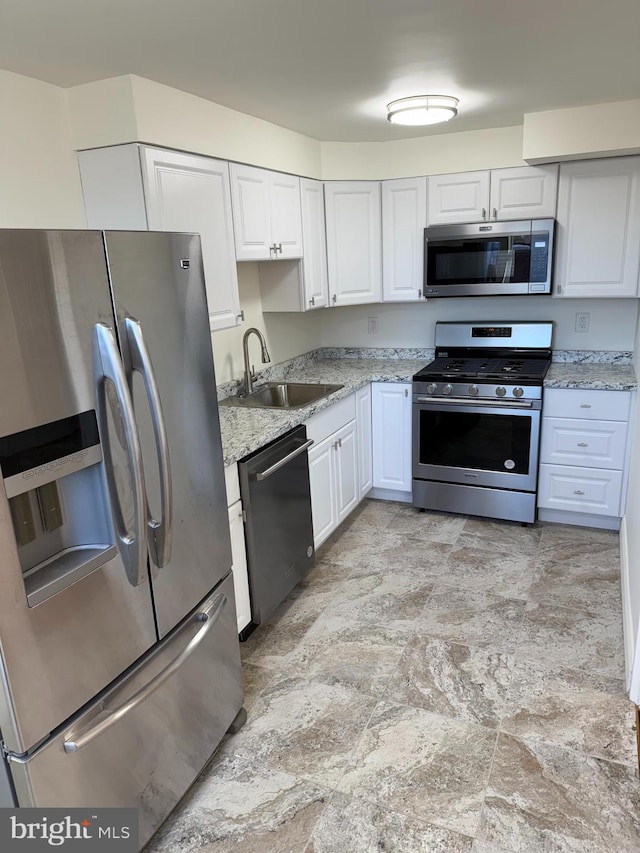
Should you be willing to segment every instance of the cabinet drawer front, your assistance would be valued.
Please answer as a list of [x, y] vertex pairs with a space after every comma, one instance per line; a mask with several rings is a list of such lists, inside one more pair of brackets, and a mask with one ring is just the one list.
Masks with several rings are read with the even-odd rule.
[[541, 450], [541, 461], [547, 463], [566, 464], [598, 468], [622, 469], [624, 464], [627, 429], [626, 423], [619, 421], [588, 421], [575, 419], [545, 418], [543, 420]]
[[538, 496], [538, 507], [549, 509], [569, 511], [608, 516], [619, 516], [622, 476], [622, 471], [593, 469], [565, 466], [542, 464], [540, 468]]
[[547, 389], [544, 393], [543, 411], [545, 417], [592, 419], [609, 421], [614, 420], [627, 421], [629, 416], [630, 398], [630, 392], [624, 391], [589, 390], [565, 389]]
[[317, 443], [320, 442], [355, 418], [356, 414], [355, 394], [351, 394], [314, 415], [306, 423], [307, 437]]

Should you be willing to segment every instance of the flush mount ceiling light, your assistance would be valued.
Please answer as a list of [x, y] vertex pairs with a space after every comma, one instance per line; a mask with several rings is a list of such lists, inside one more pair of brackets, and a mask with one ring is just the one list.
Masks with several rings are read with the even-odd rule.
[[425, 95], [423, 96], [415, 96], [398, 99], [391, 102], [387, 105], [388, 121], [395, 124], [415, 126], [434, 124], [447, 121], [457, 115], [458, 99], [451, 96]]

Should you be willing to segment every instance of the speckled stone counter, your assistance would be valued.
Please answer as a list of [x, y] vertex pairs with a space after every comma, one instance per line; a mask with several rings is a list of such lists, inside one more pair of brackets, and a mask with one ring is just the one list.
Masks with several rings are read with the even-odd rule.
[[638, 385], [637, 379], [633, 365], [629, 364], [603, 363], [554, 363], [551, 366], [544, 381], [544, 388], [588, 389], [593, 390], [622, 390], [627, 391], [636, 390]]
[[331, 358], [312, 360], [294, 370], [287, 370], [286, 380], [292, 383], [296, 381], [314, 383], [343, 384], [343, 388], [328, 397], [299, 409], [292, 410], [262, 409], [223, 405], [219, 406], [224, 462], [225, 466], [233, 463], [296, 426], [307, 421], [312, 415], [367, 384], [374, 381], [391, 382], [408, 382], [416, 372], [426, 365], [429, 359], [365, 358], [337, 359]]
[[[330, 357], [295, 359], [284, 365], [278, 365], [261, 378], [271, 380], [283, 378], [290, 382], [342, 384], [342, 389], [319, 401], [296, 410], [261, 409], [222, 405], [219, 409], [225, 467], [235, 462], [298, 425], [305, 422], [315, 413], [329, 406], [370, 382], [409, 382], [414, 374], [431, 360], [433, 351], [415, 352], [415, 358], [374, 358], [368, 357], [338, 358], [330, 350]], [[603, 362], [580, 363], [572, 362], [553, 362], [543, 384], [548, 388], [611, 390], [636, 390], [638, 384], [633, 365], [617, 363], [609, 359]]]

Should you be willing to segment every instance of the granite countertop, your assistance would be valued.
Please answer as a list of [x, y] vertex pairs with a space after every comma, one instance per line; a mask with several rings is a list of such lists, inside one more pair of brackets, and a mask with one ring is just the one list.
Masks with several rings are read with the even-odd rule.
[[596, 390], [616, 390], [629, 391], [637, 389], [638, 384], [633, 364], [587, 363], [557, 363], [553, 362], [545, 378], [544, 383], [545, 388], [585, 389]]
[[313, 360], [295, 370], [287, 372], [286, 381], [331, 384], [343, 384], [343, 388], [328, 397], [298, 409], [291, 410], [265, 409], [220, 405], [219, 409], [224, 461], [225, 467], [233, 463], [296, 426], [307, 421], [311, 416], [373, 381], [392, 382], [409, 382], [414, 374], [426, 364], [425, 358], [415, 359], [379, 358], [343, 359], [329, 358]]
[[[413, 375], [431, 359], [422, 356], [415, 358], [319, 358], [306, 361], [286, 370], [283, 375], [286, 381], [344, 385], [342, 389], [319, 401], [295, 410], [263, 409], [223, 405], [219, 407], [224, 463], [228, 466], [280, 436], [292, 428], [307, 421], [313, 414], [332, 405], [370, 382], [410, 382]], [[634, 368], [632, 364], [553, 362], [544, 381], [545, 388], [612, 390], [636, 390], [638, 385]]]

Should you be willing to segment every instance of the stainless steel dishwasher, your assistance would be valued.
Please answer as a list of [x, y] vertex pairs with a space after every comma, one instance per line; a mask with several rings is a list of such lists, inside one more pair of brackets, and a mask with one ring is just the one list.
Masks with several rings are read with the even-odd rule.
[[315, 563], [308, 460], [308, 449], [314, 442], [307, 439], [305, 426], [300, 426], [239, 462], [239, 479], [245, 517], [245, 531], [251, 603], [252, 621], [256, 626], [264, 623], [292, 589]]

